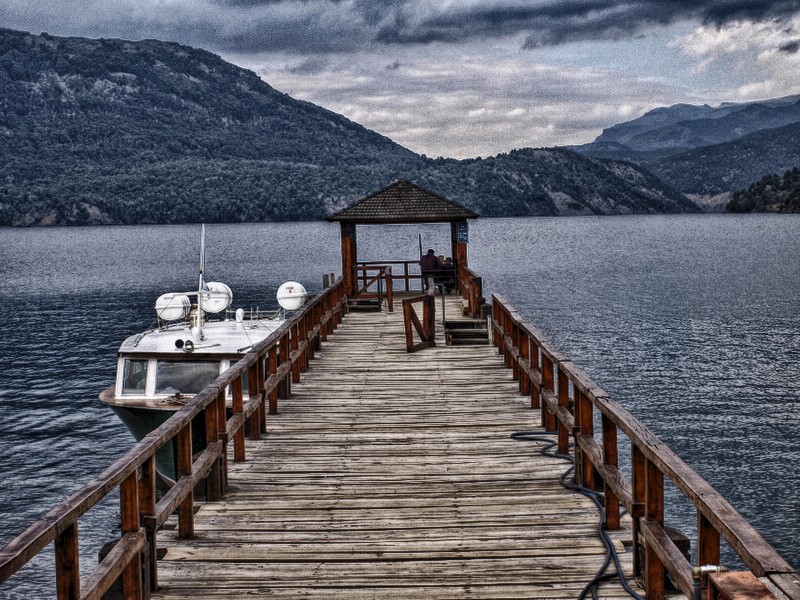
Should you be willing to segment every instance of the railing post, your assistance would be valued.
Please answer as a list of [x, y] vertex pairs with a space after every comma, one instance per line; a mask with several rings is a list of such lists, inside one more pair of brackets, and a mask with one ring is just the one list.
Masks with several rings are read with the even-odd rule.
[[267, 402], [266, 391], [266, 367], [265, 362], [266, 358], [264, 354], [260, 354], [257, 361], [258, 369], [258, 393], [262, 399], [259, 403], [258, 412], [259, 429], [262, 434], [266, 433], [267, 429], [266, 418], [266, 406]]
[[[663, 474], [652, 461], [646, 458], [646, 490], [645, 519], [663, 525], [664, 519], [664, 487]], [[645, 543], [645, 587], [648, 600], [664, 600], [665, 586], [664, 582], [665, 568], [651, 544]]]
[[[192, 452], [192, 433], [191, 420], [180, 431], [177, 435], [177, 454], [176, 481], [179, 481], [181, 478], [191, 476], [193, 459]], [[182, 539], [194, 537], [194, 523], [193, 498], [194, 492], [190, 491], [187, 496], [179, 506], [178, 511], [179, 520], [178, 533], [178, 537]]]
[[320, 313], [319, 311], [321, 341], [327, 341], [327, 337], [331, 332], [331, 322], [330, 320], [323, 324], [322, 321], [324, 320], [325, 316], [330, 310], [330, 294], [326, 294], [322, 299], [320, 305]]
[[707, 518], [703, 514], [698, 511], [697, 550], [697, 566], [712, 565], [719, 565], [720, 559], [720, 534]]
[[219, 439], [223, 442], [223, 451], [218, 462], [220, 469], [220, 477], [221, 495], [224, 495], [227, 490], [228, 484], [228, 450], [229, 438], [227, 430], [227, 410], [226, 406], [227, 394], [226, 386], [219, 390], [215, 403], [217, 411], [217, 427]]
[[347, 310], [347, 296], [342, 281], [338, 285], [334, 286], [333, 298], [332, 301], [334, 305], [334, 330], [338, 329], [339, 325], [343, 322], [344, 315]]
[[288, 398], [292, 392], [292, 381], [295, 377], [292, 373], [292, 362], [291, 329], [287, 329], [285, 334], [281, 339], [280, 354], [281, 358], [279, 363], [283, 365], [288, 365], [289, 371], [283, 379], [279, 394], [281, 398]]
[[155, 457], [152, 456], [142, 464], [139, 482], [139, 514], [140, 522], [146, 529], [146, 547], [142, 561], [145, 566], [145, 582], [151, 592], [158, 589], [157, 565], [156, 518], [157, 503], [156, 492], [156, 478]]
[[[248, 395], [250, 400], [258, 396], [259, 392], [258, 375], [258, 360], [249, 367], [247, 372], [248, 382]], [[258, 408], [249, 416], [250, 430], [250, 440], [257, 440], [261, 438], [261, 424]]]
[[475, 276], [471, 278], [470, 287], [470, 316], [474, 318], [478, 317], [480, 312], [480, 299], [482, 296], [482, 278]]
[[[508, 368], [512, 368], [513, 366], [511, 351], [508, 347], [507, 341], [511, 341], [513, 346], [513, 330], [514, 326], [512, 321], [512, 317], [505, 306], [503, 309], [503, 344], [502, 348], [503, 352], [505, 367]], [[512, 378], [513, 376], [513, 368], [512, 370]]]
[[338, 326], [337, 316], [338, 312], [337, 290], [335, 288], [328, 296], [328, 309], [331, 317], [329, 323], [329, 334], [333, 334], [336, 330]]
[[[603, 413], [601, 420], [602, 424], [603, 450], [603, 462], [605, 466], [618, 467], [618, 434], [616, 425]], [[604, 481], [604, 491], [606, 522], [607, 529], [616, 530], [620, 528], [619, 505], [619, 499], [609, 484]]]
[[[235, 377], [231, 382], [232, 398], [232, 406], [233, 418], [242, 414], [244, 409], [242, 375]], [[245, 448], [244, 427], [243, 423], [234, 434], [234, 462], [241, 462], [245, 460]]]
[[407, 352], [411, 352], [414, 346], [413, 337], [413, 330], [412, 315], [413, 307], [410, 302], [404, 301], [402, 305], [403, 311], [404, 333], [405, 333], [406, 347]]
[[[124, 479], [120, 486], [120, 506], [121, 532], [123, 536], [130, 533], [135, 533], [139, 530], [140, 522], [137, 472], [135, 471]], [[143, 597], [141, 554], [137, 553], [125, 567], [122, 573], [123, 594], [126, 599], [138, 599]]]
[[[542, 388], [554, 395], [554, 383], [553, 362], [543, 351], [542, 356]], [[555, 416], [549, 412], [545, 403], [541, 404], [541, 424], [549, 432], [555, 431], [556, 427], [555, 422]]]
[[428, 344], [431, 348], [436, 346], [435, 335], [435, 297], [432, 295], [427, 295], [424, 302], [423, 315], [426, 333], [428, 337]]
[[520, 329], [516, 320], [513, 315], [510, 315], [511, 327], [510, 334], [511, 332], [512, 351], [509, 353], [510, 355], [512, 374], [512, 380], [519, 381], [520, 377], [520, 372], [518, 360], [514, 356], [514, 350], [518, 354], [520, 351]]
[[[568, 409], [569, 401], [569, 380], [566, 372], [560, 364], [558, 367], [558, 402], [559, 406]], [[567, 455], [569, 452], [569, 437], [571, 433], [560, 419], [557, 420], [558, 428], [558, 450], [560, 454]]]
[[641, 521], [642, 514], [644, 510], [646, 499], [646, 464], [645, 457], [641, 450], [636, 444], [632, 444], [631, 471], [632, 476], [631, 489], [634, 506], [634, 510], [631, 515], [632, 521], [632, 552], [633, 572], [636, 577], [642, 575], [641, 562], [642, 561], [640, 543]]
[[[529, 348], [530, 342], [528, 334], [520, 328], [518, 337], [519, 361], [527, 365], [530, 362], [529, 357], [530, 350]], [[531, 380], [526, 371], [520, 369], [519, 378], [519, 391], [521, 395], [527, 395], [530, 393], [531, 385]]]
[[496, 298], [492, 304], [492, 319], [494, 326], [493, 325], [492, 337], [493, 343], [499, 354], [503, 352], [502, 341], [502, 335], [499, 330], [503, 325], [502, 316], [502, 308]]
[[[277, 365], [278, 355], [276, 346], [273, 344], [268, 351], [268, 377], [277, 374]], [[273, 387], [273, 389], [269, 391], [268, 398], [268, 414], [277, 414], [278, 410], [278, 391], [277, 387]]]
[[[581, 435], [587, 436], [593, 439], [594, 433], [594, 417], [593, 412], [594, 406], [589, 397], [579, 389], [576, 393], [576, 407], [579, 403], [580, 408], [576, 408], [576, 412], [577, 422], [579, 426]], [[581, 452], [581, 458], [580, 462], [581, 470], [580, 478], [581, 485], [590, 489], [595, 489], [595, 467], [588, 455]]]
[[392, 269], [390, 265], [384, 269], [387, 289], [387, 307], [389, 313], [393, 312], [393, 282]]
[[[541, 381], [542, 370], [539, 363], [539, 348], [538, 344], [532, 338], [530, 346], [530, 365], [536, 369], [540, 376]], [[531, 399], [531, 409], [539, 409], [541, 405], [540, 391], [540, 387], [538, 383], [531, 381], [530, 389]]]
[[292, 336], [297, 336], [297, 342], [296, 347], [298, 348], [306, 341], [306, 346], [300, 353], [293, 369], [293, 373], [297, 372], [297, 381], [300, 381], [300, 374], [307, 371], [309, 362], [313, 351], [313, 345], [309, 339], [309, 333], [311, 330], [310, 322], [310, 315], [313, 315], [315, 308], [309, 310], [305, 310], [292, 331]]
[[581, 425], [583, 420], [581, 418], [583, 406], [582, 398], [583, 392], [576, 386], [574, 387], [573, 420], [573, 430], [574, 446], [573, 450], [574, 458], [574, 481], [579, 485], [583, 485], [584, 463], [585, 455], [579, 443], [579, 437], [582, 431]]
[[78, 533], [77, 522], [74, 522], [57, 535], [54, 542], [55, 552], [56, 584], [56, 591], [58, 600], [78, 600], [80, 596], [80, 579]]
[[506, 339], [508, 336], [508, 309], [504, 306], [500, 306], [500, 326], [502, 329], [498, 346], [497, 347], [499, 354], [503, 354], [503, 363], [508, 369], [508, 349], [506, 346]]
[[[316, 325], [321, 322], [321, 317], [322, 311], [320, 305], [314, 305], [311, 310], [306, 312], [307, 328], [309, 332], [313, 331]], [[322, 331], [320, 330], [308, 344], [307, 347], [307, 361], [313, 360], [315, 355], [315, 349], [320, 347], [320, 341], [322, 337]]]
[[[208, 404], [204, 410], [205, 418], [206, 442], [206, 447], [219, 440], [218, 410], [216, 401]], [[218, 461], [210, 471], [206, 480], [206, 496], [209, 501], [218, 501], [221, 497], [221, 466]]]
[[[290, 335], [288, 330], [281, 339], [279, 347], [279, 365], [287, 364], [290, 360]], [[291, 392], [291, 375], [288, 374], [282, 378], [278, 388], [278, 394], [280, 398], [288, 398]]]
[[[290, 329], [290, 341], [292, 354], [299, 349], [300, 335], [299, 323], [295, 322]], [[291, 370], [292, 382], [296, 383], [300, 381], [300, 362], [303, 358], [299, 357], [292, 363]]]

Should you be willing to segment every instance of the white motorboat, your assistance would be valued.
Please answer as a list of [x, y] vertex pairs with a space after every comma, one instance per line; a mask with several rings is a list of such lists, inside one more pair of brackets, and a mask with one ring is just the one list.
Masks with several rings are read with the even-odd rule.
[[[118, 350], [116, 382], [100, 394], [100, 399], [112, 408], [138, 441], [163, 423], [207, 385], [286, 321], [286, 312], [299, 309], [308, 297], [304, 286], [296, 282], [286, 282], [279, 287], [277, 294], [280, 309], [269, 313], [258, 310], [232, 309], [233, 296], [229, 287], [221, 282], [206, 282], [204, 276], [204, 241], [205, 227], [201, 231], [200, 277], [197, 291], [162, 294], [156, 301], [155, 307], [159, 326], [126, 338]], [[157, 456], [157, 470], [164, 477], [172, 481], [175, 472], [173, 447], [165, 445]], [[204, 435], [204, 423], [198, 421], [194, 436]]]

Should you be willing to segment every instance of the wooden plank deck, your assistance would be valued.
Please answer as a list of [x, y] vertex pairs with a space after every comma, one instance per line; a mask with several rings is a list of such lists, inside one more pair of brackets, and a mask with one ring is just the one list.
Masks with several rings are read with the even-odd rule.
[[[351, 313], [313, 361], [289, 399], [281, 401], [280, 414], [270, 417], [266, 438], [248, 444], [247, 461], [232, 466], [229, 492], [223, 502], [204, 504], [196, 514], [195, 540], [177, 540], [174, 532], [162, 531], [158, 535], [169, 551], [159, 563], [159, 590], [153, 598], [454, 598], [576, 598], [604, 561], [605, 551], [597, 535], [597, 512], [590, 500], [562, 489], [557, 480], [569, 463], [538, 454], [539, 444], [513, 441], [510, 433], [538, 428], [539, 414], [528, 406], [494, 348], [487, 346], [440, 346], [409, 355], [405, 350], [401, 309], [391, 313]], [[619, 583], [601, 587], [601, 598], [627, 598]], [[618, 542], [626, 572], [630, 575], [630, 553]]]

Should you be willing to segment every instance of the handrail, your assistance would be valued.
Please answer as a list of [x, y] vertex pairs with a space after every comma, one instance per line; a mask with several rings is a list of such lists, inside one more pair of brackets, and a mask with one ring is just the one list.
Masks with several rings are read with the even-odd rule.
[[[385, 260], [381, 261], [357, 261], [356, 267], [359, 272], [365, 268], [373, 268], [377, 266], [389, 266], [393, 267], [402, 266], [402, 275], [393, 271], [393, 280], [401, 280], [404, 282], [403, 287], [404, 291], [410, 291], [411, 287], [410, 282], [420, 279], [419, 266], [419, 260]], [[411, 267], [413, 267], [416, 272], [412, 273]]]
[[[725, 539], [755, 576], [766, 578], [789, 599], [800, 600], [800, 576], [732, 506], [706, 481], [563, 354], [559, 353], [538, 329], [526, 322], [501, 295], [492, 294], [492, 339], [519, 384], [520, 393], [531, 397], [531, 408], [541, 408], [542, 425], [549, 431], [558, 431], [558, 451], [565, 454], [572, 448], [576, 464], [575, 477], [579, 484], [590, 488], [603, 487], [607, 529], [620, 528], [620, 503], [632, 517], [633, 568], [636, 575], [643, 575], [648, 599], [661, 600], [664, 596], [664, 576], [665, 570], [690, 599], [694, 596], [691, 564], [683, 556], [664, 529], [664, 476], [668, 477], [697, 510], [697, 566], [720, 564], [720, 539]], [[620, 431], [629, 439], [632, 451], [632, 481], [628, 482], [618, 468], [618, 435]], [[639, 540], [644, 544], [645, 573], [639, 572]], [[595, 409], [600, 414], [600, 441], [594, 438]]]
[[[407, 352], [414, 352], [429, 347], [435, 346], [435, 301], [433, 293], [429, 293], [402, 300], [404, 323], [404, 327]], [[415, 309], [414, 304], [422, 304], [423, 316], [421, 322]], [[415, 344], [413, 333], [415, 329], [421, 341]]]
[[456, 277], [459, 291], [467, 302], [467, 312], [469, 316], [475, 318], [480, 315], [481, 304], [486, 301], [483, 297], [482, 278], [473, 271], [467, 267], [457, 264], [456, 267]]
[[[393, 312], [393, 299], [394, 297], [392, 267], [389, 265], [379, 264], [379, 265], [359, 267], [359, 270], [363, 271], [362, 280], [362, 286], [355, 294], [356, 297], [369, 293], [369, 288], [376, 283], [378, 289], [377, 294], [379, 301], [382, 301], [383, 291], [384, 285], [386, 289], [387, 308], [388, 312]], [[371, 278], [367, 279], [369, 270], [377, 272]]]
[[[125, 598], [147, 598], [157, 586], [157, 530], [174, 511], [178, 510], [178, 536], [193, 537], [194, 487], [204, 480], [209, 501], [219, 500], [225, 493], [227, 482], [228, 443], [233, 439], [233, 461], [245, 461], [245, 423], [249, 422], [251, 439], [258, 439], [267, 429], [266, 415], [277, 413], [278, 399], [288, 396], [292, 381], [299, 381], [301, 371], [306, 371], [316, 347], [340, 324], [346, 308], [343, 280], [339, 277], [334, 284], [306, 304], [267, 338], [195, 396], [183, 407], [87, 484], [46, 513], [0, 550], [0, 584], [16, 573], [51, 543], [55, 542], [56, 594], [59, 599], [99, 598], [121, 574]], [[119, 487], [123, 538], [84, 581], [80, 580], [78, 545], [78, 519]], [[176, 484], [156, 503], [155, 456], [157, 449], [174, 441], [177, 449]], [[192, 454], [192, 421], [202, 415], [206, 425], [205, 448]], [[226, 418], [227, 388], [232, 390], [233, 415]], [[248, 377], [248, 398], [244, 399], [242, 380]]]

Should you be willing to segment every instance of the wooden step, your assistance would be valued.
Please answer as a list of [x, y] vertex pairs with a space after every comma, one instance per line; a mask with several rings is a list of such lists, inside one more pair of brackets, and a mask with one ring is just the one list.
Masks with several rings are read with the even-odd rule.
[[348, 310], [356, 312], [381, 312], [381, 301], [376, 298], [370, 298], [368, 299], [348, 299]]
[[446, 341], [446, 345], [488, 345], [490, 342], [487, 321], [476, 319], [474, 320], [468, 320], [446, 321], [444, 325]]

